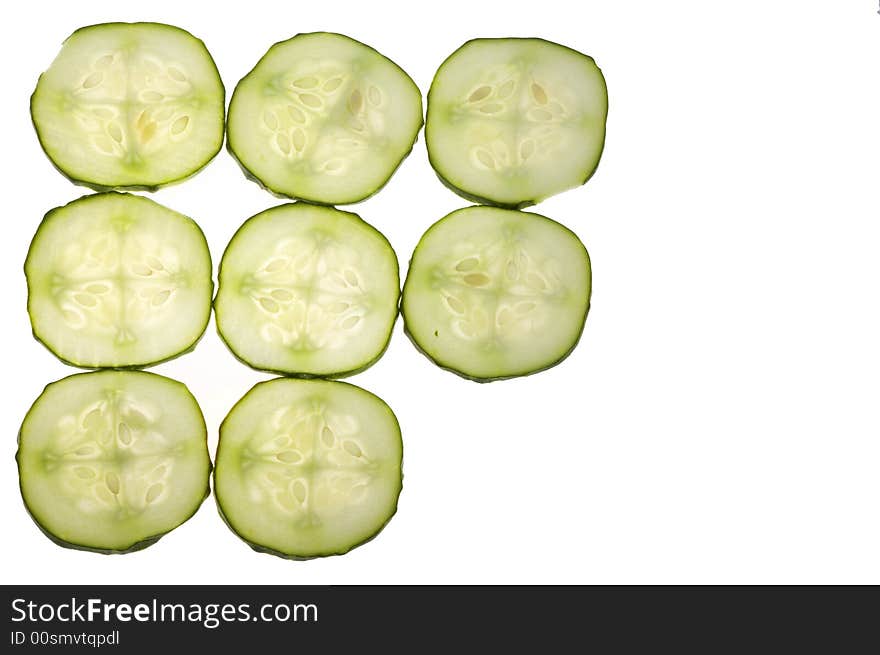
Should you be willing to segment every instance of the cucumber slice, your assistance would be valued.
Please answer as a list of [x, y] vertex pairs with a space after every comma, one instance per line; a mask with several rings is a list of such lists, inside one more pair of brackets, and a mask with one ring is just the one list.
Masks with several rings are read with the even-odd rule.
[[127, 371], [102, 371], [76, 374], [48, 385], [26, 415], [19, 436], [17, 459], [22, 497], [32, 518], [48, 537], [61, 546], [104, 553], [126, 553], [145, 548], [192, 516], [208, 494], [211, 465], [207, 447], [206, 426], [198, 404], [183, 383], [152, 373]]
[[436, 73], [428, 95], [426, 140], [430, 161], [441, 180], [459, 194], [473, 201], [515, 208], [531, 205], [550, 196], [585, 183], [596, 169], [604, 146], [607, 109], [607, 92], [604, 77], [592, 58], [561, 45], [540, 39], [503, 38], [470, 40], [447, 58]]
[[62, 360], [79, 367], [128, 367], [150, 365], [191, 350], [204, 331], [210, 316], [212, 290], [211, 261], [206, 239], [194, 221], [144, 197], [112, 192], [88, 195], [47, 213], [32, 241], [25, 263], [28, 291], [28, 310], [35, 337]]
[[393, 411], [378, 397], [356, 386], [340, 382], [312, 380], [276, 379], [257, 384], [235, 405], [221, 425], [214, 478], [215, 493], [219, 511], [229, 527], [255, 550], [293, 559], [303, 559], [344, 553], [374, 537], [394, 515], [402, 485], [402, 443], [399, 425]]
[[228, 121], [228, 148], [250, 178], [277, 195], [326, 204], [346, 204], [361, 201], [381, 189], [412, 148], [423, 123], [421, 93], [410, 77], [398, 66], [373, 49], [344, 35], [329, 33], [309, 33], [273, 45], [253, 69], [237, 84], [230, 103]]
[[353, 213], [302, 203], [294, 203], [271, 208], [247, 220], [230, 241], [221, 261], [215, 309], [218, 333], [237, 357], [254, 368], [299, 376], [339, 377], [361, 371], [376, 361], [387, 347], [398, 311], [400, 281], [396, 254], [384, 236]]
[[469, 379], [483, 382], [525, 375], [547, 369], [562, 361], [576, 346], [586, 321], [591, 291], [591, 271], [589, 257], [584, 245], [573, 232], [548, 218], [535, 214], [488, 207], [471, 207], [452, 212], [432, 226], [421, 239], [414, 252], [403, 291], [402, 310], [406, 332], [417, 347], [440, 366]]
[[155, 23], [107, 23], [80, 28], [69, 37], [48, 70], [41, 75], [31, 99], [31, 114], [42, 148], [58, 170], [75, 183], [101, 190], [120, 188], [152, 190], [193, 175], [215, 156], [223, 144], [225, 91], [216, 67], [203, 42], [181, 28]]

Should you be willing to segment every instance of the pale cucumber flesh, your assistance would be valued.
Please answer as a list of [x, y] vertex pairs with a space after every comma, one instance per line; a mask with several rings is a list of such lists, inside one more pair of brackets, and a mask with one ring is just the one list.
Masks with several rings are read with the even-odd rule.
[[591, 270], [587, 251], [576, 235], [560, 224], [537, 214], [487, 207], [471, 207], [451, 213], [431, 227], [421, 239], [413, 255], [404, 288], [401, 308], [407, 333], [417, 346], [438, 365], [479, 382], [536, 373], [561, 361], [575, 347], [584, 326], [591, 292]]
[[395, 513], [401, 486], [402, 443], [399, 426], [391, 409], [381, 399], [353, 385], [332, 381], [277, 379], [255, 385], [234, 407], [221, 425], [215, 472], [215, 492], [220, 512], [232, 530], [256, 549], [289, 558], [300, 559], [344, 553], [376, 535]]
[[441, 65], [433, 81], [428, 98], [426, 141], [432, 165], [445, 183], [467, 198], [507, 207], [523, 207], [585, 182], [596, 169], [604, 144], [608, 97], [602, 73], [590, 57], [560, 45], [539, 39], [477, 39], [464, 44]]
[[370, 47], [337, 33], [301, 34], [273, 46], [249, 74], [238, 83], [229, 106], [228, 147], [247, 173], [267, 189], [283, 196], [327, 204], [355, 203], [375, 193], [384, 185], [411, 149], [423, 122], [420, 90], [403, 70]]
[[57, 168], [73, 181], [97, 188], [154, 188], [186, 178], [202, 168], [222, 147], [224, 124], [224, 89], [214, 62], [202, 42], [178, 27], [153, 23], [108, 23], [81, 28], [69, 37], [49, 69], [41, 75], [31, 101], [31, 114], [42, 146]]
[[17, 456], [22, 496], [32, 517], [48, 536], [63, 546], [102, 552], [125, 552], [149, 545], [190, 517], [206, 497], [211, 466], [207, 448], [205, 423], [196, 401], [182, 383], [151, 373], [122, 371], [103, 371], [73, 375], [47, 386], [28, 413], [22, 425]]
[[24, 266], [28, 285], [28, 308], [34, 335], [61, 359], [81, 367], [121, 367], [142, 366], [167, 359], [190, 349], [203, 333], [209, 320], [212, 294], [211, 261], [205, 237], [193, 220], [145, 198], [116, 192], [86, 196], [48, 213], [34, 237]]
[[385, 351], [396, 318], [400, 283], [396, 256], [386, 238], [356, 215], [331, 208], [297, 203], [273, 208], [248, 219], [232, 239], [221, 261], [218, 294], [214, 302], [218, 332], [236, 356], [255, 368], [302, 376], [341, 376], [365, 369]]

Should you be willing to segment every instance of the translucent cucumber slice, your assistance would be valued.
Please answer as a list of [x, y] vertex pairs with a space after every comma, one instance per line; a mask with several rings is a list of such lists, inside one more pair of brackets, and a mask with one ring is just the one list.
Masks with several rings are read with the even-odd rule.
[[556, 365], [574, 349], [584, 328], [591, 292], [591, 269], [587, 250], [575, 234], [560, 224], [537, 214], [486, 207], [472, 207], [454, 211], [433, 225], [421, 239], [413, 255], [404, 288], [401, 308], [407, 333], [419, 349], [440, 366], [475, 381], [488, 381], [530, 374]]
[[426, 140], [430, 161], [440, 178], [457, 193], [474, 201], [516, 208], [531, 205], [550, 196], [585, 183], [596, 169], [604, 146], [608, 96], [603, 76], [593, 59], [567, 47], [539, 39], [502, 38], [470, 40], [447, 58], [436, 73], [428, 97]]
[[35, 234], [25, 264], [28, 289], [28, 310], [35, 337], [65, 362], [82, 367], [122, 367], [145, 366], [182, 354], [192, 348], [205, 330], [210, 316], [213, 285], [211, 258], [204, 235], [194, 221], [151, 200], [137, 196], [112, 192], [86, 196], [48, 212]]
[[401, 68], [370, 47], [345, 36], [331, 33], [300, 34], [288, 40], [274, 45], [236, 87], [229, 107], [228, 147], [247, 175], [275, 194], [326, 204], [345, 204], [357, 202], [379, 191], [412, 148], [423, 123], [421, 93], [413, 81]]
[[219, 510], [230, 528], [256, 550], [294, 559], [303, 559], [344, 553], [374, 537], [394, 515], [402, 485], [402, 443], [399, 425], [393, 411], [378, 397], [354, 385], [332, 381], [277, 379], [255, 385], [232, 409], [221, 425], [215, 472], [215, 492]]
[[112, 188], [141, 188], [150, 190], [189, 177], [206, 165], [218, 152], [223, 142], [225, 92], [217, 69], [203, 42], [178, 27], [154, 23], [107, 23], [80, 28], [69, 37], [48, 70], [41, 75], [31, 101], [31, 114], [41, 145], [55, 166], [73, 182], [101, 190]]
[[48, 385], [32, 406], [21, 427], [17, 457], [22, 497], [30, 514], [47, 536], [62, 546], [106, 553], [129, 552], [147, 547], [192, 516], [208, 494], [211, 465], [207, 448], [205, 421], [197, 402], [182, 383], [152, 373], [125, 371], [102, 371], [74, 375]]
[[400, 280], [396, 255], [385, 237], [353, 213], [302, 203], [277, 206], [248, 219], [233, 237], [221, 261], [215, 309], [218, 332], [236, 356], [254, 368], [301, 376], [339, 377], [357, 372], [373, 364], [386, 349], [398, 311]]

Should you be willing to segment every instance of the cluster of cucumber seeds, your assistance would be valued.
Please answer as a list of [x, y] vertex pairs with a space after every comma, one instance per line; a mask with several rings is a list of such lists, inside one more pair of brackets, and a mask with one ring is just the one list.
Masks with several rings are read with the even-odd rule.
[[115, 156], [133, 161], [148, 155], [151, 148], [159, 149], [168, 141], [176, 142], [185, 140], [191, 120], [186, 101], [192, 87], [185, 73], [178, 67], [150, 57], [143, 58], [137, 74], [129, 76], [124, 52], [116, 51], [102, 55], [95, 60], [74, 92], [73, 112], [80, 123], [91, 135], [91, 144], [96, 152]]
[[[339, 344], [350, 338], [348, 333], [355, 332], [365, 310], [361, 300], [365, 293], [357, 270], [340, 262], [338, 248], [345, 248], [344, 244], [335, 243], [316, 254], [314, 244], [303, 245], [295, 242], [278, 243], [272, 256], [242, 282], [241, 292], [251, 299], [258, 310], [265, 314], [267, 320], [260, 330], [260, 336], [268, 341], [280, 341], [286, 346], [299, 344], [316, 349]], [[300, 292], [311, 290], [319, 278], [329, 280], [324, 291], [331, 301], [325, 306], [315, 304], [308, 294]], [[313, 266], [309, 260], [313, 257], [317, 260]], [[287, 276], [281, 278], [282, 271], [287, 271]]]
[[[96, 509], [113, 508], [122, 519], [140, 513], [148, 506], [158, 500], [167, 489], [167, 481], [174, 467], [173, 448], [162, 434], [152, 429], [153, 422], [148, 415], [149, 411], [140, 400], [115, 391], [107, 391], [101, 400], [88, 404], [78, 413], [62, 416], [56, 427], [57, 434], [70, 435], [70, 441], [59, 442], [57, 450], [47, 451], [46, 466], [48, 473], [65, 476], [65, 486], [78, 487], [91, 493], [79, 493], [83, 500], [82, 509], [87, 513]], [[132, 453], [149, 457], [138, 459], [131, 457]]]

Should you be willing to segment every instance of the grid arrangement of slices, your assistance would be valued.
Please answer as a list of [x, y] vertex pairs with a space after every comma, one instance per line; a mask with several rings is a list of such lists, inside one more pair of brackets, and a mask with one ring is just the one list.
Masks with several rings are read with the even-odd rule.
[[[273, 45], [236, 87], [226, 113], [225, 89], [204, 43], [181, 28], [155, 23], [108, 23], [80, 28], [69, 37], [33, 92], [30, 109], [40, 145], [60, 173], [96, 191], [48, 212], [34, 235], [25, 265], [33, 335], [65, 363], [90, 370], [50, 383], [26, 414], [19, 436], [17, 458], [23, 502], [41, 531], [63, 547], [118, 554], [147, 547], [192, 516], [213, 488], [219, 513], [231, 530], [254, 549], [295, 560], [344, 553], [374, 537], [393, 516], [401, 489], [402, 438], [396, 416], [381, 398], [341, 380], [374, 364], [386, 349], [399, 313], [411, 342], [433, 363], [472, 381], [487, 382], [535, 373], [560, 363], [577, 346], [589, 308], [592, 275], [587, 250], [575, 234], [552, 219], [520, 209], [586, 182], [597, 168], [604, 142], [608, 98], [603, 77], [592, 57], [538, 38], [474, 39], [444, 60], [433, 79], [424, 115], [421, 92], [404, 70], [369, 46], [337, 33], [300, 34]], [[211, 254], [197, 222], [132, 191], [154, 189], [192, 177], [221, 150], [223, 140], [247, 177], [288, 202], [246, 219], [223, 252], [215, 296]], [[380, 191], [412, 148], [423, 125], [431, 165], [444, 185], [475, 204], [444, 216], [426, 231], [412, 255], [402, 291], [397, 256], [385, 236], [355, 213], [339, 209]], [[141, 369], [194, 349], [210, 320], [212, 307], [218, 332], [233, 355], [246, 365], [281, 375], [253, 387], [224, 418], [213, 463], [208, 451], [206, 425], [197, 402], [182, 383]]]

